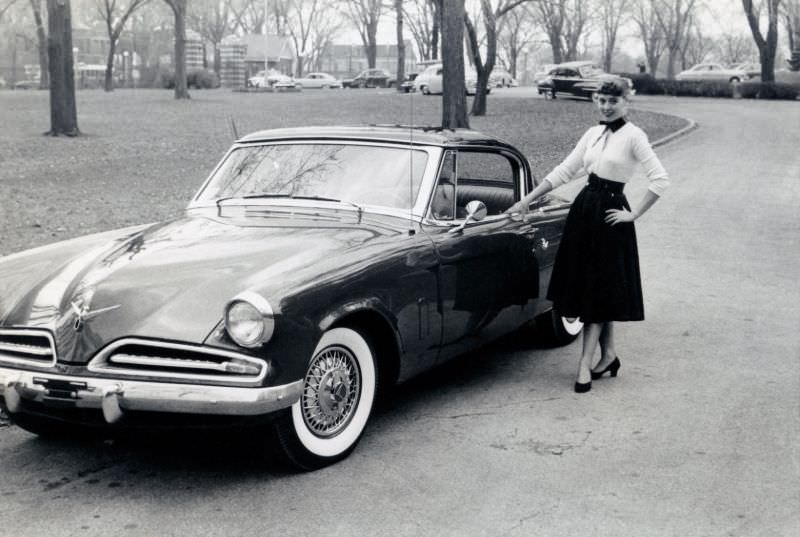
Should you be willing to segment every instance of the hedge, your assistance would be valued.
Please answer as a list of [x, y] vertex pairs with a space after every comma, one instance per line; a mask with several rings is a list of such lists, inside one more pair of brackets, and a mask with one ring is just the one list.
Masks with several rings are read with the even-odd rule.
[[649, 74], [635, 73], [620, 73], [620, 75], [631, 79], [637, 94], [652, 95], [661, 95], [733, 98], [735, 88], [739, 96], [746, 98], [794, 100], [800, 96], [800, 85], [783, 82], [769, 82], [751, 81], [740, 83], [736, 85], [722, 81], [680, 80], [658, 79]]

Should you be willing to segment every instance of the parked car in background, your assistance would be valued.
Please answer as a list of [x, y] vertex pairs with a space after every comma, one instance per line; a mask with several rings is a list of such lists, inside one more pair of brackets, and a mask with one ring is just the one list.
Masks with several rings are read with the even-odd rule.
[[[539, 94], [549, 98], [556, 98], [558, 94], [591, 99], [594, 93], [600, 86], [604, 77], [615, 76], [605, 72], [593, 61], [574, 61], [556, 65], [547, 76], [537, 82], [537, 89]], [[626, 77], [619, 77], [625, 80], [633, 93], [633, 81]]]
[[696, 65], [687, 70], [681, 72], [676, 75], [676, 80], [708, 80], [713, 81], [736, 82], [747, 81], [750, 77], [746, 71], [737, 67], [726, 67], [722, 64], [709, 62]]
[[313, 72], [298, 78], [294, 78], [294, 82], [297, 87], [305, 89], [307, 88], [322, 89], [333, 89], [342, 88], [342, 82], [331, 75], [326, 73], [317, 72]]
[[350, 88], [358, 88], [393, 87], [396, 83], [396, 79], [386, 71], [382, 69], [367, 69], [358, 74], [357, 76], [351, 79], [342, 79], [343, 87]]
[[[443, 68], [442, 64], [434, 64], [429, 66], [418, 76], [414, 82], [416, 89], [425, 95], [443, 94]], [[467, 95], [475, 95], [477, 86], [477, 74], [473, 71], [465, 71], [465, 89]], [[491, 93], [491, 86], [488, 86], [486, 90], [487, 94]]]
[[16, 90], [23, 90], [38, 89], [40, 86], [40, 82], [37, 80], [22, 80], [14, 83], [12, 87]]
[[744, 71], [750, 79], [756, 78], [760, 78], [761, 74], [761, 66], [759, 63], [751, 62], [745, 62], [732, 65], [731, 69]]
[[407, 93], [415, 91], [415, 80], [419, 73], [411, 73], [406, 76], [405, 80], [401, 83], [400, 88], [403, 92]]
[[533, 78], [535, 84], [547, 77], [550, 73], [558, 64], [544, 64], [534, 73]]
[[376, 392], [521, 328], [518, 342], [542, 333], [563, 345], [575, 339], [583, 324], [563, 318], [544, 297], [570, 202], [553, 194], [537, 201], [526, 215], [507, 215], [503, 212], [537, 184], [524, 154], [501, 140], [469, 130], [439, 130], [376, 126], [295, 128], [255, 132], [235, 143], [178, 218], [72, 239], [0, 258], [0, 402], [14, 424], [33, 433], [50, 437], [80, 438], [155, 427], [254, 427], [253, 449], [225, 456], [259, 457], [260, 438], [273, 438], [278, 451], [299, 468], [309, 470], [335, 463], [352, 453], [368, 423]]
[[264, 88], [287, 89], [295, 87], [295, 83], [292, 77], [272, 70], [265, 78], [265, 71], [261, 71], [247, 80], [247, 87]]
[[516, 81], [508, 71], [504, 69], [494, 69], [490, 75], [489, 80], [489, 85], [492, 87], [513, 87], [518, 85], [517, 81]]

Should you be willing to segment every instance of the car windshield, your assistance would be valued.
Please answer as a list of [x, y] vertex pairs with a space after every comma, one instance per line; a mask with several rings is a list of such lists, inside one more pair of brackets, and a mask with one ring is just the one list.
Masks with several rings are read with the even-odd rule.
[[282, 196], [304, 198], [323, 198], [364, 205], [374, 205], [400, 209], [410, 209], [416, 197], [428, 159], [427, 152], [402, 148], [341, 144], [302, 143], [249, 146], [238, 148], [231, 152], [214, 174], [199, 196], [198, 200], [215, 200], [230, 198]]
[[579, 72], [582, 77], [590, 77], [598, 75], [604, 74], [604, 72], [599, 66], [595, 65], [585, 65], [578, 68]]

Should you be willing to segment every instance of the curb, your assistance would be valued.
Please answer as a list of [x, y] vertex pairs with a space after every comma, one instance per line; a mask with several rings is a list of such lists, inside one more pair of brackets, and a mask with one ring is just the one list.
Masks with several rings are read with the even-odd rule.
[[[698, 127], [698, 123], [694, 120], [689, 118], [685, 118], [681, 118], [685, 120], [689, 123], [686, 127], [684, 127], [655, 141], [651, 142], [651, 147], [657, 147], [668, 143], [675, 139], [687, 134]], [[680, 116], [674, 116], [676, 117], [682, 117]]]

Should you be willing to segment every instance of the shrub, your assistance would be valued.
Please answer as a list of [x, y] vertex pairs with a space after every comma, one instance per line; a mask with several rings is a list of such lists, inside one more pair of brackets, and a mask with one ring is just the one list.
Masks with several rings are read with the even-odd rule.
[[158, 71], [156, 76], [157, 86], [166, 89], [174, 89], [175, 85], [175, 78], [174, 71], [169, 68], [161, 67]]
[[200, 68], [198, 69], [193, 69], [187, 72], [187, 85], [189, 88], [204, 89], [220, 88], [220, 81], [218, 75], [212, 70]]
[[778, 100], [796, 100], [800, 94], [800, 86], [787, 83], [777, 82], [745, 82], [740, 85], [740, 93], [743, 98], [773, 99]]
[[651, 74], [645, 73], [619, 73], [619, 76], [630, 78], [633, 83], [633, 87], [637, 94], [645, 94], [650, 95], [654, 94], [659, 95], [664, 93], [664, 89], [661, 85], [659, 80], [655, 79]]

